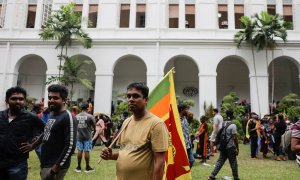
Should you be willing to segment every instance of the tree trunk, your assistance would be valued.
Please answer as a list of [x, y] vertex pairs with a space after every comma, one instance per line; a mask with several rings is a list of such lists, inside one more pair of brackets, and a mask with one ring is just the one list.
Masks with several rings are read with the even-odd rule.
[[255, 56], [253, 46], [251, 43], [252, 56], [254, 65], [255, 76], [256, 88], [257, 97], [258, 101], [258, 114], [260, 115], [261, 114], [260, 111], [260, 103], [259, 92], [258, 87], [257, 76], [256, 67]]

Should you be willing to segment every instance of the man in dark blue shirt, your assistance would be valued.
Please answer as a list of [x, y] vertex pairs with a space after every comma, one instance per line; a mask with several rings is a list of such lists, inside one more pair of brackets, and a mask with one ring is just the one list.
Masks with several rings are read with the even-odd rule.
[[44, 127], [42, 120], [36, 115], [25, 110], [24, 105], [26, 97], [26, 91], [22, 88], [17, 86], [11, 88], [6, 91], [6, 97], [5, 101], [8, 106], [8, 109], [0, 112], [0, 179], [27, 180], [28, 168], [27, 160], [29, 156], [28, 152], [35, 148], [29, 144], [36, 134], [35, 132], [41, 132]]

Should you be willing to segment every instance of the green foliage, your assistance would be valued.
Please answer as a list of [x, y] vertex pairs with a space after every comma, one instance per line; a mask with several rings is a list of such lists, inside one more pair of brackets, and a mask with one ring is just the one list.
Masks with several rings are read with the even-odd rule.
[[279, 112], [281, 112], [286, 113], [287, 117], [292, 120], [300, 116], [300, 98], [299, 100], [297, 94], [291, 93], [288, 95], [283, 97], [279, 104], [277, 108]]
[[[118, 103], [116, 107], [115, 112], [112, 116], [111, 118], [113, 122], [119, 122], [117, 121], [120, 120], [122, 116], [122, 114], [124, 111], [128, 111], [128, 103], [126, 101]], [[129, 111], [129, 116], [131, 115]], [[117, 123], [113, 123], [115, 124]]]
[[[75, 11], [75, 3], [71, 3], [65, 6], [61, 6], [60, 9], [52, 13], [45, 24], [42, 28], [41, 32], [39, 35], [41, 39], [46, 40], [58, 40], [57, 44], [55, 49], [60, 48], [61, 52], [58, 56], [60, 63], [59, 68], [59, 74], [58, 78], [51, 77], [48, 81], [61, 81], [61, 75], [60, 77], [62, 67], [61, 64], [62, 64], [63, 56], [67, 56], [67, 49], [71, 46], [74, 41], [78, 42], [85, 48], [91, 48], [92, 44], [92, 39], [88, 35], [88, 34], [83, 31], [81, 25], [81, 14]], [[65, 50], [65, 54], [63, 54], [63, 50]]]
[[206, 115], [209, 119], [213, 118], [214, 114], [213, 116], [213, 112], [214, 106], [213, 108], [212, 102], [207, 108], [206, 102], [205, 100], [204, 105], [204, 109], [205, 117]]
[[191, 135], [195, 134], [198, 130], [200, 126], [200, 122], [196, 119], [194, 119], [189, 123], [189, 127], [190, 135]]
[[224, 96], [223, 101], [222, 107], [222, 111], [223, 117], [224, 117], [226, 111], [230, 109], [231, 110], [233, 110], [235, 119], [241, 119], [242, 115], [245, 111], [244, 107], [240, 105], [239, 104], [238, 102], [239, 98], [235, 92], [230, 92], [228, 95]]
[[177, 104], [181, 104], [188, 105], [189, 107], [193, 107], [195, 105], [195, 101], [191, 99], [185, 99], [183, 100], [179, 100], [179, 103]]
[[27, 109], [28, 111], [32, 111], [32, 107], [33, 109], [32, 105], [36, 102], [37, 99], [33, 97], [29, 96], [27, 96], [25, 102], [24, 106], [28, 108]]

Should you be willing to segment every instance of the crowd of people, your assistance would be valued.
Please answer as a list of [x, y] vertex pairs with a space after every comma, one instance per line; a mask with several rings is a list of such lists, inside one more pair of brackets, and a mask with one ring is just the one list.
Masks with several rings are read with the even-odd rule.
[[[43, 99], [32, 107], [32, 112], [27, 111], [24, 107], [27, 94], [25, 89], [17, 86], [10, 88], [6, 91], [5, 101], [8, 107], [5, 111], [0, 111], [0, 169], [0, 177], [4, 179], [13, 179], [23, 180], [27, 179], [28, 169], [27, 161], [30, 151], [35, 150], [40, 162], [40, 175], [42, 180], [60, 180], [64, 178], [70, 166], [71, 156], [77, 147], [77, 166], [75, 171], [79, 173], [83, 171], [89, 173], [94, 171], [90, 164], [90, 152], [95, 145], [99, 143], [103, 144], [107, 147], [103, 149], [100, 156], [105, 160], [116, 160], [116, 173], [117, 179], [152, 179], [161, 180], [163, 176], [163, 169], [165, 161], [165, 157], [168, 147], [168, 131], [164, 122], [146, 109], [149, 91], [147, 86], [142, 83], [130, 83], [127, 88], [128, 109], [132, 115], [130, 117], [128, 111], [124, 111], [121, 118], [115, 126], [117, 130], [113, 131], [113, 122], [107, 114], [94, 113], [91, 100], [80, 104], [80, 113], [78, 107], [73, 106], [71, 112], [66, 109], [68, 90], [64, 86], [55, 84], [48, 87], [48, 106], [45, 108]], [[228, 158], [234, 179], [239, 180], [237, 157], [239, 153], [239, 145], [237, 135], [237, 126], [231, 121], [234, 119], [232, 110], [227, 110], [223, 118], [217, 109], [213, 109], [212, 131], [209, 136], [208, 119], [205, 115], [200, 117], [200, 126], [195, 135], [190, 133], [189, 124], [191, 118], [193, 118], [189, 112], [189, 105], [179, 104], [178, 108], [187, 156], [191, 168], [198, 157], [203, 165], [208, 165], [207, 160], [218, 152], [219, 156], [216, 162], [215, 166], [208, 179], [214, 179]], [[287, 160], [288, 149], [299, 154], [295, 157], [300, 167], [300, 120], [294, 124], [289, 123], [280, 112], [277, 116], [266, 115], [260, 119], [256, 113], [252, 112], [247, 118], [246, 114], [241, 121], [245, 135], [244, 144], [250, 143], [250, 159], [258, 159], [258, 153], [262, 152], [262, 157], [267, 158], [269, 153], [274, 154], [276, 161]], [[112, 151], [113, 139], [117, 139], [118, 151]], [[85, 161], [85, 169], [82, 171], [82, 156]], [[197, 145], [194, 149], [194, 139], [197, 139]]]

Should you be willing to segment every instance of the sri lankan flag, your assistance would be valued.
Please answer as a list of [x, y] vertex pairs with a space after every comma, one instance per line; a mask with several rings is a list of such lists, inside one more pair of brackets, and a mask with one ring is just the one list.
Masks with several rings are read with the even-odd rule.
[[178, 111], [177, 106], [176, 97], [173, 78], [173, 69], [168, 72], [158, 84], [152, 91], [149, 96], [148, 104], [147, 106], [148, 110], [160, 118], [164, 121], [169, 132], [169, 147], [166, 156], [165, 174], [164, 179], [171, 180], [187, 180], [191, 179], [191, 175], [190, 170], [189, 163], [187, 155], [186, 150], [182, 128]]

